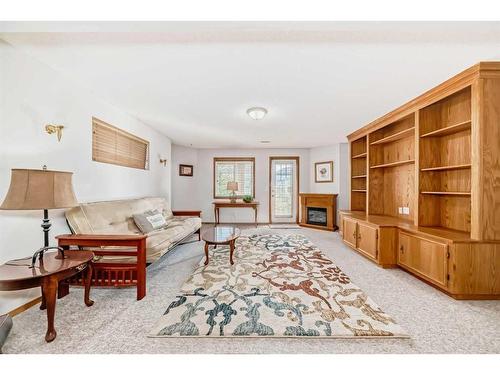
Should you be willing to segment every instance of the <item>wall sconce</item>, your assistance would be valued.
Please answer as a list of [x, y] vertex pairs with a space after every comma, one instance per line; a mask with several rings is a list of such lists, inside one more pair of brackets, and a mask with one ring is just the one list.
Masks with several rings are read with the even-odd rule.
[[164, 167], [166, 167], [167, 159], [163, 159], [160, 155], [160, 164], [163, 164]]
[[57, 137], [58, 141], [61, 141], [62, 135], [62, 129], [65, 127], [62, 125], [57, 125], [49, 124], [45, 126], [45, 131], [49, 134], [57, 134]]

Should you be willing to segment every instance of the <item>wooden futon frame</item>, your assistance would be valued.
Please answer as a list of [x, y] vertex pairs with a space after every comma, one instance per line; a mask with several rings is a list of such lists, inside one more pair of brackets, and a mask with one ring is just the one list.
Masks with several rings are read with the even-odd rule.
[[[137, 286], [137, 300], [144, 298], [146, 294], [146, 235], [114, 235], [92, 234], [70, 234], [57, 236], [58, 246], [68, 250], [70, 246], [87, 247], [101, 247], [106, 246], [135, 247], [137, 250], [110, 250], [112, 249], [92, 250], [96, 256], [133, 256], [137, 257], [137, 263], [101, 262], [93, 263], [92, 286], [107, 287], [122, 287]], [[80, 275], [76, 275], [73, 279], [68, 280], [59, 286], [59, 290], [58, 297], [60, 298], [69, 293], [69, 284], [76, 285], [84, 285]], [[202, 211], [173, 211], [173, 216], [193, 216], [200, 217]], [[176, 243], [175, 246], [194, 234], [198, 233], [198, 240], [200, 240], [200, 228]]]

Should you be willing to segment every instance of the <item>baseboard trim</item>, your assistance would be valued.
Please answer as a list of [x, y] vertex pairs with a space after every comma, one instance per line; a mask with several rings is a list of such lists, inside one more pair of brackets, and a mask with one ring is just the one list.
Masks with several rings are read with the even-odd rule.
[[9, 312], [8, 315], [9, 315], [12, 317], [13, 317], [27, 310], [37, 304], [41, 303], [41, 295], [33, 300], [26, 303]]

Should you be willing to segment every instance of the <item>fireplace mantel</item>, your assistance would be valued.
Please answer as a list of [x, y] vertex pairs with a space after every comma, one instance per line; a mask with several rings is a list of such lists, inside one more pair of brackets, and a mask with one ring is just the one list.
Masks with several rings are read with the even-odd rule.
[[[338, 228], [336, 224], [336, 204], [337, 194], [326, 194], [304, 193], [299, 193], [301, 212], [299, 225], [301, 226], [331, 231], [337, 230]], [[320, 225], [308, 223], [308, 209], [315, 209], [313, 208], [326, 209], [326, 225]]]

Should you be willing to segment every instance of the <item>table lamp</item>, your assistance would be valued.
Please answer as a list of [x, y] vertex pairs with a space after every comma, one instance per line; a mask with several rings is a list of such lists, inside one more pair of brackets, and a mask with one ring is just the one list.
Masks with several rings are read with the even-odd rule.
[[235, 203], [236, 201], [236, 195], [235, 191], [238, 191], [238, 182], [234, 181], [231, 181], [227, 183], [227, 189], [228, 191], [232, 191], [232, 196], [231, 194], [230, 201], [231, 203]]
[[48, 215], [48, 209], [70, 208], [78, 205], [72, 186], [72, 172], [65, 172], [48, 170], [45, 165], [42, 170], [26, 169], [12, 169], [10, 185], [9, 189], [0, 209], [5, 210], [43, 210], [43, 221], [41, 225], [44, 235], [44, 246], [38, 250], [33, 254], [31, 267], [34, 267], [37, 255], [42, 262], [43, 254], [47, 249], [58, 248], [64, 254], [59, 247], [49, 247], [49, 232], [51, 225]]

